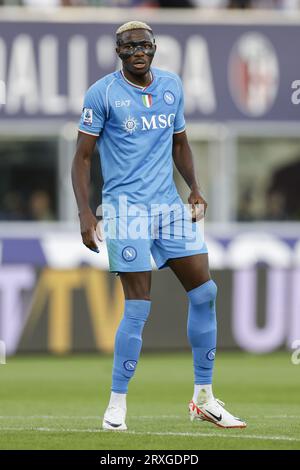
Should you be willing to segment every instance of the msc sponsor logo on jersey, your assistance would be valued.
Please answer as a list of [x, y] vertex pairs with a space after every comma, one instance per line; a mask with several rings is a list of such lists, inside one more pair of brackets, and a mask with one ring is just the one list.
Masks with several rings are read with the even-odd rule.
[[[175, 119], [175, 114], [173, 113], [167, 114], [169, 115], [163, 114], [155, 115], [155, 114], [150, 117], [141, 116], [141, 130], [144, 131], [168, 128], [172, 127]], [[129, 116], [123, 121], [122, 127], [129, 133], [132, 134], [137, 128], [140, 124], [136, 118]]]
[[85, 124], [91, 126], [93, 121], [93, 110], [88, 108], [84, 108], [83, 111], [83, 124]]
[[142, 124], [142, 131], [143, 131], [161, 128], [172, 127], [173, 123], [174, 123], [175, 115], [174, 113], [171, 113], [167, 115], [166, 114], [152, 115], [149, 119], [145, 116], [141, 116]]
[[122, 125], [124, 130], [130, 134], [132, 134], [137, 128], [139, 124], [138, 123], [137, 119], [136, 119], [133, 117], [129, 116], [124, 120]]

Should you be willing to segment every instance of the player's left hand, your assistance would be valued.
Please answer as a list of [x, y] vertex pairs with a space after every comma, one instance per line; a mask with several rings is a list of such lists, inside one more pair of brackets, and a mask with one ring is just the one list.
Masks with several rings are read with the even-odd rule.
[[191, 190], [190, 197], [189, 195], [188, 201], [191, 206], [192, 214], [192, 222], [196, 222], [202, 219], [205, 215], [207, 207], [207, 203], [198, 188], [196, 188]]

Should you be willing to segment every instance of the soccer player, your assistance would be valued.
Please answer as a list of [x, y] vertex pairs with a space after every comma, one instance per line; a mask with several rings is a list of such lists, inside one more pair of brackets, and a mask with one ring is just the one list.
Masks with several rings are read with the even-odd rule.
[[[142, 22], [132, 21], [121, 26], [116, 32], [116, 51], [122, 62], [122, 69], [104, 77], [92, 85], [86, 93], [79, 129], [77, 147], [72, 169], [72, 180], [78, 207], [83, 244], [90, 249], [99, 252], [95, 239], [97, 221], [89, 206], [88, 190], [92, 154], [96, 143], [99, 149], [104, 182], [102, 204], [112, 209], [103, 216], [108, 228], [106, 240], [111, 271], [119, 274], [124, 292], [125, 300], [124, 315], [116, 332], [112, 378], [111, 397], [103, 419], [103, 428], [109, 430], [126, 430], [126, 399], [129, 382], [136, 369], [142, 345], [142, 332], [150, 312], [151, 253], [159, 269], [169, 266], [186, 290], [189, 301], [187, 333], [192, 350], [194, 369], [194, 393], [189, 405], [189, 417], [207, 421], [224, 428], [241, 428], [247, 425], [224, 409], [224, 404], [213, 396], [212, 379], [216, 347], [216, 314], [215, 305], [217, 288], [209, 273], [207, 248], [203, 240], [198, 243], [200, 230], [197, 223], [192, 222], [204, 216], [207, 205], [200, 191], [195, 175], [192, 156], [185, 129], [183, 89], [180, 79], [176, 74], [150, 67], [156, 51], [155, 39], [151, 27]], [[189, 203], [192, 207], [193, 218], [183, 209], [184, 205], [177, 192], [173, 178], [173, 161], [190, 189]], [[146, 228], [147, 236], [138, 238], [129, 235], [126, 230], [134, 219], [136, 210], [139, 214], [139, 220]], [[174, 233], [183, 222], [189, 229], [178, 237], [163, 236], [167, 231]], [[135, 207], [134, 211], [124, 213], [124, 199], [128, 208]], [[154, 223], [154, 227], [149, 223], [149, 219]]]

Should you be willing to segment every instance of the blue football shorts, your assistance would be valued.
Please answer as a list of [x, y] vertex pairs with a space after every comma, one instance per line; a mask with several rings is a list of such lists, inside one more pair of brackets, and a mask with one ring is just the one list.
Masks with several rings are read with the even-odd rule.
[[181, 210], [179, 215], [175, 213], [154, 215], [147, 217], [142, 216], [138, 217], [119, 217], [108, 219], [103, 221], [103, 230], [107, 246], [109, 262], [109, 270], [112, 272], [139, 272], [152, 270], [151, 259], [151, 254], [158, 269], [166, 268], [168, 259], [185, 257], [198, 254], [204, 254], [208, 252], [199, 222], [192, 222], [191, 216], [186, 210], [183, 214]]

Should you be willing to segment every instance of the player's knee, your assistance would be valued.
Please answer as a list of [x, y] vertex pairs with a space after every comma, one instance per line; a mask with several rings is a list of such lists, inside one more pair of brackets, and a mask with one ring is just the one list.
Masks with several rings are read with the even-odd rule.
[[212, 280], [210, 280], [206, 282], [188, 292], [188, 296], [190, 301], [193, 305], [197, 305], [213, 301], [215, 301], [217, 294], [217, 287], [216, 283]]
[[126, 300], [133, 300], [150, 301], [150, 283], [148, 279], [144, 276], [134, 275], [137, 273], [128, 273], [131, 274], [135, 274], [132, 276], [126, 276], [122, 275], [121, 279]]
[[124, 316], [123, 318], [127, 325], [129, 330], [134, 333], [138, 330], [143, 327], [143, 323], [147, 321], [151, 308], [151, 302], [148, 300], [140, 299], [136, 299], [130, 300], [126, 299], [125, 304]]
[[137, 281], [127, 285], [125, 289], [125, 294], [126, 300], [135, 300], [146, 301], [150, 301], [150, 292], [148, 286], [143, 282], [141, 282]]

